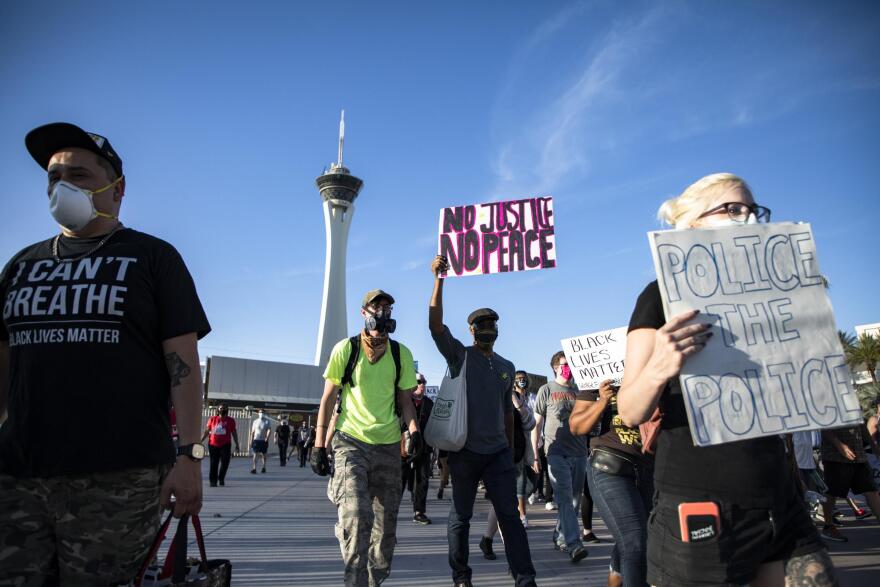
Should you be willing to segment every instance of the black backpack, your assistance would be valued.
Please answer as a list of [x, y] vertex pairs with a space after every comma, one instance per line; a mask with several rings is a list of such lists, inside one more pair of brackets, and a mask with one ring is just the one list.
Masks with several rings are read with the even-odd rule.
[[[349, 338], [350, 349], [350, 355], [340, 385], [340, 398], [338, 405], [337, 412], [341, 414], [341, 395], [346, 385], [354, 386], [353, 377], [353, 372], [361, 351], [360, 334]], [[394, 398], [395, 414], [399, 418], [401, 414], [397, 392], [400, 378], [401, 365], [400, 352], [400, 346], [398, 342], [389, 338], [390, 350], [395, 366], [395, 376], [393, 396]]]

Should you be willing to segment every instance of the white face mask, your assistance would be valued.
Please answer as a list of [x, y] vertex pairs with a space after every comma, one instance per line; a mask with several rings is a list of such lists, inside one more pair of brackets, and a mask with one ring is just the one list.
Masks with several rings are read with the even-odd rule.
[[52, 188], [49, 199], [50, 211], [53, 217], [59, 224], [72, 231], [82, 230], [89, 222], [98, 217], [115, 219], [119, 217], [97, 211], [94, 205], [93, 196], [109, 189], [118, 183], [123, 178], [121, 177], [103, 188], [92, 192], [78, 187], [66, 181], [58, 181]]

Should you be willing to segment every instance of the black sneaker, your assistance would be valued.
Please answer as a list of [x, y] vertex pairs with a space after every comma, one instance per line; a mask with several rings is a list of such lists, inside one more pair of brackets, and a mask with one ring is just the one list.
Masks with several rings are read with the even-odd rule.
[[220, 486], [225, 486], [225, 482], [224, 480], [220, 480], [219, 483]]
[[587, 549], [582, 546], [577, 546], [570, 552], [571, 563], [578, 563], [582, 560], [587, 557], [588, 553]]
[[494, 560], [497, 558], [493, 550], [492, 545], [492, 539], [484, 536], [481, 540], [479, 544], [479, 548], [483, 553], [484, 558], [488, 560]]
[[835, 526], [826, 525], [820, 532], [820, 536], [825, 540], [836, 542], [848, 542], [848, 538], [841, 533]]
[[438, 500], [442, 500], [443, 498], [444, 492], [444, 488], [442, 487], [438, 488], [437, 497]]
[[210, 482], [210, 487], [217, 487], [217, 483], [215, 482]]
[[256, 469], [251, 469], [250, 472], [252, 474], [256, 474]]
[[602, 541], [591, 531], [582, 533], [582, 541], [589, 543], [599, 543]]
[[430, 518], [428, 518], [425, 514], [421, 513], [416, 513], [413, 518], [413, 522], [423, 525], [428, 525], [432, 523]]
[[267, 468], [263, 467], [262, 466], [261, 473], [266, 473], [266, 469]]

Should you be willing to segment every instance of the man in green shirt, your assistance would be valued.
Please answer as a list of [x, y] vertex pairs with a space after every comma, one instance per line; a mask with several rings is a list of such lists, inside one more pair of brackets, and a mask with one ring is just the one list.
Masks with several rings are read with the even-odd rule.
[[325, 443], [327, 427], [340, 390], [342, 395], [332, 443], [335, 471], [328, 488], [328, 497], [337, 505], [338, 517], [335, 532], [340, 544], [345, 566], [345, 586], [350, 587], [374, 587], [380, 585], [389, 574], [396, 538], [396, 524], [401, 495], [400, 441], [401, 437], [399, 418], [403, 418], [413, 439], [414, 453], [418, 453], [423, 445], [410, 394], [418, 385], [411, 351], [387, 336], [395, 330], [395, 321], [391, 317], [393, 296], [381, 290], [373, 290], [364, 295], [361, 312], [366, 324], [359, 337], [343, 340], [335, 345], [324, 374], [325, 386], [318, 414], [316, 440], [311, 459], [312, 469], [319, 475], [328, 475], [329, 465]]

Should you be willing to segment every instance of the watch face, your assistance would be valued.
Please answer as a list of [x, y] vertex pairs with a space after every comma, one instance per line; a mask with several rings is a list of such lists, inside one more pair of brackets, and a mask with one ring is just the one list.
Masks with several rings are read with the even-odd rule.
[[200, 459], [204, 458], [205, 454], [205, 450], [204, 445], [198, 443], [193, 445], [192, 444], [191, 452], [192, 458]]

